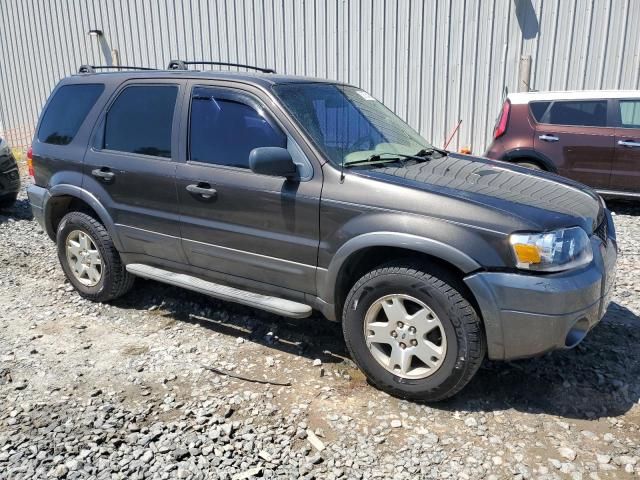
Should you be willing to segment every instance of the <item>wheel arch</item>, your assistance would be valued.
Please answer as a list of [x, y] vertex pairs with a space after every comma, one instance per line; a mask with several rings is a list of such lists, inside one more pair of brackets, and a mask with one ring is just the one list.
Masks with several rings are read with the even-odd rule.
[[88, 214], [100, 222], [107, 230], [112, 238], [114, 244], [119, 251], [121, 244], [117, 235], [114, 222], [105, 207], [89, 192], [79, 187], [71, 185], [61, 184], [55, 186], [50, 189], [50, 196], [45, 206], [44, 212], [45, 224], [47, 233], [51, 239], [55, 241], [56, 233], [59, 223], [64, 216], [71, 211], [81, 211]]
[[320, 288], [320, 292], [334, 308], [335, 319], [340, 319], [344, 302], [350, 289], [360, 277], [377, 266], [394, 261], [410, 260], [416, 261], [417, 265], [429, 265], [453, 271], [460, 280], [461, 288], [467, 290], [462, 281], [463, 276], [482, 268], [480, 264], [463, 252], [447, 244], [434, 240], [409, 234], [390, 232], [377, 232], [358, 236], [345, 243], [336, 253], [326, 272], [326, 277]]
[[550, 158], [534, 149], [526, 148], [515, 148], [504, 153], [500, 159], [501, 160], [514, 163], [518, 160], [524, 161], [525, 160], [540, 165], [545, 170], [556, 174], [558, 171], [553, 162]]

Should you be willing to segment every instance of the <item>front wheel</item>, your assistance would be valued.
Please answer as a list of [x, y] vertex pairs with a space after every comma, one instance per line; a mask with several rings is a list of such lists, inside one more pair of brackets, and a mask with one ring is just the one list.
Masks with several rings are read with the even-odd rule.
[[347, 346], [354, 360], [375, 386], [395, 396], [420, 401], [439, 401], [453, 396], [467, 384], [478, 370], [485, 356], [486, 347], [480, 319], [472, 306], [463, 295], [456, 279], [446, 271], [437, 269], [427, 272], [405, 265], [399, 264], [386, 266], [368, 273], [355, 284], [348, 295], [343, 312], [343, 329]]

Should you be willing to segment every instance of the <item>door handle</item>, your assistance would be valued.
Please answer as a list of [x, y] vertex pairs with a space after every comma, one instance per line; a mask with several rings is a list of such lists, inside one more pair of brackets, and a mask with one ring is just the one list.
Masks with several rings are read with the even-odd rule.
[[200, 195], [202, 198], [207, 199], [213, 198], [217, 195], [217, 191], [211, 187], [208, 183], [201, 182], [197, 184], [191, 184], [186, 186], [186, 190], [191, 193], [196, 195]]
[[555, 142], [559, 141], [559, 138], [557, 136], [553, 135], [550, 135], [544, 134], [539, 136], [539, 139], [543, 141], [550, 142]]
[[100, 167], [102, 168], [92, 170], [91, 173], [93, 176], [107, 182], [112, 181], [115, 176], [114, 172], [109, 171], [108, 167]]
[[626, 147], [630, 147], [632, 148], [637, 147], [635, 148], [640, 147], [640, 142], [638, 142], [631, 140], [619, 140], [618, 143], [618, 145]]

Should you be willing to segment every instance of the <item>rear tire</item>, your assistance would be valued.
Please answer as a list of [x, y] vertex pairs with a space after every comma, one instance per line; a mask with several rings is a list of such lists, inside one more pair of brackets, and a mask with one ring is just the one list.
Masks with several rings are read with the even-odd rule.
[[545, 170], [538, 164], [533, 162], [525, 161], [517, 161], [513, 163], [515, 163], [520, 166], [528, 168], [535, 170]]
[[353, 359], [374, 385], [392, 395], [412, 400], [433, 402], [443, 400], [456, 394], [473, 378], [485, 357], [486, 345], [480, 319], [471, 304], [462, 294], [463, 288], [454, 276], [445, 270], [437, 269], [422, 270], [407, 264], [391, 264], [365, 274], [351, 289], [343, 310], [343, 328], [346, 344]]
[[56, 240], [59, 260], [66, 277], [81, 296], [95, 302], [106, 302], [119, 297], [127, 293], [133, 285], [135, 277], [127, 272], [109, 234], [103, 225], [91, 216], [80, 212], [70, 212], [63, 217], [58, 227]]

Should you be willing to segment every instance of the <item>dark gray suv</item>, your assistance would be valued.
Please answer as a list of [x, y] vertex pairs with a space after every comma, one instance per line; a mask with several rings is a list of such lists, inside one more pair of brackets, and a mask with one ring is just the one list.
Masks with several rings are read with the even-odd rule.
[[601, 198], [587, 187], [557, 176], [491, 160], [455, 154], [435, 148], [369, 94], [353, 86], [323, 80], [270, 74], [180, 70], [98, 73], [89, 68], [60, 82], [45, 105], [32, 146], [34, 182], [27, 190], [35, 216], [57, 245], [60, 262], [69, 281], [83, 297], [103, 303], [127, 293], [137, 276], [156, 280], [291, 317], [305, 317], [318, 310], [327, 318], [342, 322], [346, 343], [353, 358], [373, 384], [390, 393], [410, 399], [437, 401], [454, 395], [470, 381], [485, 357], [503, 361], [576, 346], [604, 315], [614, 280], [617, 245], [613, 221]]

